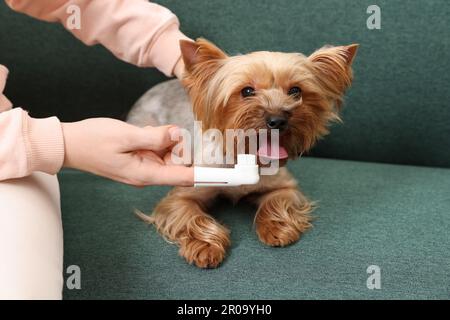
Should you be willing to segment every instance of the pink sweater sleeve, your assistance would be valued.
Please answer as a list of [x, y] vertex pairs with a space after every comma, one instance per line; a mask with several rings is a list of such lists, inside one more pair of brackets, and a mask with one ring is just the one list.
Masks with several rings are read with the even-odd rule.
[[[112, 52], [118, 58], [141, 67], [155, 67], [168, 76], [172, 75], [175, 66], [181, 56], [179, 45], [179, 40], [188, 39], [179, 29], [179, 22], [176, 16], [169, 10], [159, 5], [143, 0], [6, 0], [8, 5], [15, 10], [46, 21], [59, 22], [75, 36], [87, 45], [100, 43]], [[73, 22], [76, 17], [78, 11], [80, 19], [79, 30]]]
[[43, 119], [34, 119], [28, 116], [27, 112], [20, 108], [11, 109], [12, 105], [10, 101], [3, 95], [3, 92], [8, 72], [6, 67], [0, 65], [0, 181], [8, 179], [26, 176], [35, 171], [40, 171], [52, 174], [57, 173], [63, 165], [64, 157], [64, 142], [62, 130], [59, 120], [55, 117]]
[[57, 173], [63, 165], [64, 157], [64, 145], [61, 126], [57, 118], [53, 117], [44, 119], [34, 119], [28, 116], [27, 112], [20, 108], [14, 108], [14, 109], [0, 113], [0, 180], [23, 177], [28, 175], [35, 171], [40, 171], [52, 174]]
[[64, 142], [62, 130], [59, 120], [55, 117], [43, 119], [34, 119], [28, 116], [27, 112], [20, 108], [11, 109], [12, 105], [10, 101], [3, 95], [3, 91], [6, 81], [8, 71], [5, 66], [0, 65], [0, 181], [13, 178], [18, 178], [28, 175], [34, 171], [40, 171], [52, 174], [56, 174], [63, 165], [64, 157]]

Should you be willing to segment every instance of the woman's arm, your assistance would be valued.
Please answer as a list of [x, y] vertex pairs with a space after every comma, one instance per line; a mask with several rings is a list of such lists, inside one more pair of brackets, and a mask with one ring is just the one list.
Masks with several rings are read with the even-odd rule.
[[175, 185], [192, 186], [194, 178], [193, 168], [168, 164], [166, 160], [170, 155], [171, 149], [177, 142], [175, 132], [178, 128], [169, 126], [139, 128], [117, 120], [105, 118], [90, 119], [78, 122], [61, 124], [56, 117], [41, 119], [31, 118], [21, 107], [0, 113], [0, 181], [27, 176], [33, 172], [38, 171], [55, 174], [64, 166], [89, 172], [124, 183], [137, 186], [158, 185]]
[[63, 165], [64, 157], [64, 144], [63, 135], [60, 123], [56, 117], [41, 119], [34, 119], [28, 116], [27, 112], [20, 108], [16, 108], [11, 110], [0, 113], [0, 181], [3, 180], [22, 177], [30, 174], [34, 171], [40, 171], [52, 174], [57, 173]]
[[71, 123], [61, 124], [56, 117], [41, 119], [35, 119], [30, 117], [27, 112], [20, 108], [11, 109], [11, 103], [2, 93], [7, 74], [7, 69], [0, 65], [0, 181], [8, 179], [24, 177], [35, 171], [40, 171], [52, 174], [56, 173], [64, 166], [86, 171], [125, 183], [140, 186], [159, 184], [180, 185], [188, 186], [193, 184], [193, 168], [171, 165], [164, 160], [170, 155], [171, 149], [178, 140], [177, 129], [172, 126], [139, 128], [117, 120], [97, 118]]
[[[59, 22], [75, 36], [87, 45], [101, 44], [111, 51], [117, 58], [141, 67], [155, 67], [168, 76], [175, 74], [180, 77], [182, 60], [179, 45], [179, 40], [188, 39], [179, 29], [179, 22], [176, 16], [169, 10], [159, 5], [143, 0], [5, 0], [12, 9], [42, 20], [54, 22]], [[80, 29], [71, 29], [67, 22], [73, 14], [69, 6], [77, 6], [80, 10]]]
[[[168, 128], [137, 128], [115, 120], [95, 119], [62, 126], [57, 118], [37, 119], [31, 118], [28, 113], [20, 108], [10, 110], [12, 106], [8, 99], [2, 94], [8, 70], [0, 65], [0, 180], [26, 176], [34, 171], [41, 171], [52, 174], [56, 173], [64, 165], [91, 172], [126, 183], [139, 185], [160, 184], [172, 184], [191, 185], [193, 181], [193, 168], [168, 166], [163, 162], [164, 156], [158, 148], [154, 153], [152, 149], [142, 152], [129, 142], [138, 137], [151, 144], [163, 144], [164, 150], [171, 147], [166, 140]], [[88, 45], [100, 43], [112, 51], [117, 57], [140, 66], [155, 66], [167, 75], [174, 73], [179, 77], [183, 68], [178, 40], [187, 38], [178, 30], [178, 20], [169, 10], [143, 0], [7, 0], [8, 5], [16, 10], [47, 21], [59, 21], [78, 38]], [[81, 28], [71, 30], [67, 25], [67, 20], [73, 11], [68, 10], [69, 6], [77, 6], [80, 10]], [[108, 130], [99, 131], [109, 133], [113, 140], [104, 135], [102, 141], [94, 140], [91, 134], [101, 126], [106, 126]], [[96, 131], [95, 136], [101, 135]], [[103, 153], [99, 152], [102, 146]], [[166, 135], [157, 134], [162, 132]]]
[[63, 164], [64, 158], [64, 142], [62, 129], [60, 123], [56, 117], [41, 119], [34, 119], [28, 116], [27, 112], [20, 108], [11, 109], [12, 105], [10, 101], [3, 95], [3, 91], [6, 81], [8, 71], [4, 66], [0, 65], [0, 180], [22, 177], [28, 175], [34, 171], [41, 171], [53, 174], [57, 172]]

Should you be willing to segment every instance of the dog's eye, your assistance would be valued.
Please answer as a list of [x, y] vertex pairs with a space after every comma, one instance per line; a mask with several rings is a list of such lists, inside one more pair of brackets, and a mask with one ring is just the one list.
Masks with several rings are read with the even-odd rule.
[[298, 87], [293, 87], [289, 89], [288, 94], [289, 95], [290, 95], [296, 98], [299, 98], [301, 94], [301, 89]]
[[255, 94], [255, 89], [251, 87], [246, 87], [242, 89], [241, 92], [242, 97], [246, 98], [247, 97], [254, 96]]

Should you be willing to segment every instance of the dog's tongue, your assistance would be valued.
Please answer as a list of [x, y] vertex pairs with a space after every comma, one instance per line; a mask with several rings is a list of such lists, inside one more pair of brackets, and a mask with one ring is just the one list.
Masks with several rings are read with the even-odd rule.
[[288, 154], [285, 148], [281, 146], [277, 146], [277, 148], [272, 148], [272, 146], [266, 142], [262, 143], [258, 150], [258, 156], [274, 160], [277, 159], [284, 159], [288, 158]]

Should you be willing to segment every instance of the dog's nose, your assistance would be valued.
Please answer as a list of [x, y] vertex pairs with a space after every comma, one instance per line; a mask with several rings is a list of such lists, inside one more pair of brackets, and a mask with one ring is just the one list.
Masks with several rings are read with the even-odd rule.
[[280, 115], [270, 115], [266, 117], [266, 124], [269, 129], [277, 129], [281, 131], [279, 132], [282, 132], [287, 129], [288, 125], [288, 120], [286, 116]]

